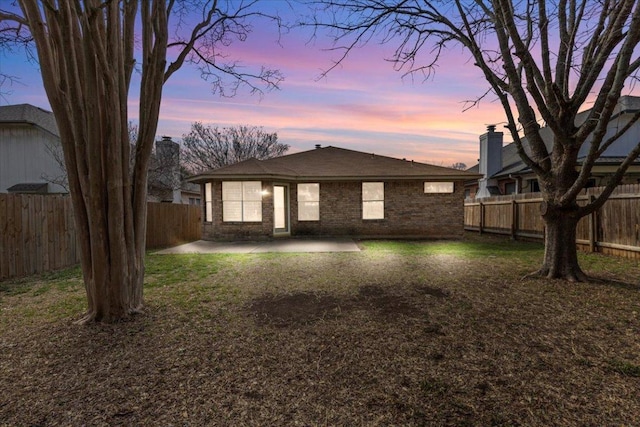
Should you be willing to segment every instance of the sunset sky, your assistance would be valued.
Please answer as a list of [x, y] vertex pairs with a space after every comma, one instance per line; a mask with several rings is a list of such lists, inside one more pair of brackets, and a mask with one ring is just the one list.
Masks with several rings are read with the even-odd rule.
[[[331, 45], [328, 39], [318, 38], [311, 43], [307, 32], [296, 30], [282, 36], [279, 45], [277, 29], [272, 26], [264, 25], [256, 28], [245, 43], [234, 43], [226, 52], [251, 70], [259, 70], [261, 65], [280, 70], [285, 78], [278, 90], [267, 92], [263, 96], [251, 95], [242, 88], [234, 98], [222, 98], [211, 93], [210, 85], [201, 79], [198, 71], [186, 65], [168, 81], [165, 87], [157, 134], [179, 139], [188, 131], [193, 120], [222, 127], [243, 124], [261, 126], [268, 132], [277, 132], [279, 141], [291, 145], [290, 153], [310, 149], [317, 143], [446, 166], [460, 161], [471, 167], [478, 159], [478, 136], [485, 132], [487, 124], [504, 122], [504, 113], [494, 97], [487, 97], [479, 106], [463, 112], [466, 100], [475, 99], [486, 91], [487, 85], [479, 71], [468, 60], [468, 55], [455, 46], [442, 58], [434, 75], [425, 80], [423, 76], [405, 76], [384, 59], [391, 57], [391, 46], [372, 44], [353, 52], [346, 61], [324, 78], [320, 78], [322, 71], [330, 67], [338, 53], [325, 50]], [[20, 82], [4, 89], [0, 105], [28, 103], [50, 110], [42, 85], [37, 66], [27, 61], [23, 55], [10, 55], [6, 53], [0, 54], [0, 72], [20, 76]], [[137, 119], [138, 102], [133, 94], [130, 101], [130, 119]]]

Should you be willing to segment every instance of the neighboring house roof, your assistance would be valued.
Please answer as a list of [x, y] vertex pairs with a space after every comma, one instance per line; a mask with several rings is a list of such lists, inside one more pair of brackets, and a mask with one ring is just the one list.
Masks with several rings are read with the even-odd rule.
[[20, 183], [7, 188], [7, 193], [48, 193], [48, 183]]
[[49, 132], [59, 138], [59, 133], [53, 113], [29, 104], [18, 104], [16, 105], [0, 106], [0, 123], [21, 123], [32, 124], [41, 128]]
[[[506, 144], [502, 149], [502, 169], [488, 178], [503, 178], [512, 175], [524, 175], [531, 174], [532, 170], [528, 167], [520, 157], [515, 143]], [[610, 124], [625, 114], [628, 115], [635, 113], [640, 110], [640, 97], [632, 96], [622, 96], [619, 100], [614, 113], [610, 120]], [[624, 161], [624, 154], [629, 153], [619, 146], [616, 151], [611, 146], [604, 154], [595, 161], [594, 165], [618, 165]], [[553, 136], [550, 128], [546, 126], [541, 128], [541, 135], [549, 152], [553, 147]], [[583, 154], [588, 149], [589, 139], [581, 149], [581, 153], [577, 160], [577, 165], [582, 165], [587, 156]], [[577, 117], [577, 122], [583, 122], [588, 116], [590, 109], [579, 113]], [[472, 172], [478, 173], [479, 169], [479, 163], [466, 170]], [[521, 140], [526, 151], [528, 149], [528, 145], [526, 137]], [[640, 157], [633, 162], [634, 165], [640, 165]], [[639, 123], [633, 126], [640, 126], [640, 121]]]
[[[502, 169], [490, 178], [503, 178], [512, 175], [526, 175], [532, 173], [531, 168], [526, 165], [520, 158], [516, 150], [515, 144], [511, 143], [503, 147], [502, 153], [503, 157], [502, 165]], [[620, 165], [625, 159], [625, 157], [612, 156], [612, 157], [604, 156], [596, 159], [594, 163], [596, 165]], [[587, 156], [584, 156], [577, 159], [577, 165], [582, 165]], [[467, 170], [469, 171], [478, 171], [478, 164], [473, 167]], [[640, 165], [640, 158], [634, 161], [633, 164]]]
[[517, 147], [515, 143], [511, 143], [503, 147], [502, 152], [502, 169], [492, 176], [495, 178], [506, 177], [510, 175], [518, 174], [521, 175], [530, 173], [531, 169], [522, 161], [517, 151]]
[[[607, 156], [603, 156], [596, 159], [594, 164], [598, 165], [602, 164], [603, 165], [611, 164], [609, 165], [618, 165], [622, 163], [627, 157], [610, 156], [612, 157]], [[582, 164], [586, 158], [586, 155], [577, 159], [578, 164]], [[640, 158], [637, 158], [632, 164], [640, 164]]]
[[323, 180], [400, 179], [464, 180], [478, 178], [478, 174], [422, 163], [335, 147], [329, 146], [264, 160], [251, 159], [231, 165], [199, 174], [187, 180], [200, 183], [213, 179], [245, 179], [249, 177], [256, 179], [270, 179]]

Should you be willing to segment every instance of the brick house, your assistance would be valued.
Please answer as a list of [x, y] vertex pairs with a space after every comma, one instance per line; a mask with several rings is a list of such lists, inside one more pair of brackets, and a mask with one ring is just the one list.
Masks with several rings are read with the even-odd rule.
[[464, 181], [476, 178], [480, 175], [443, 167], [328, 146], [323, 148], [318, 145], [316, 149], [265, 160], [251, 159], [190, 177], [189, 181], [201, 184], [203, 207], [203, 239], [263, 239], [281, 236], [306, 236], [409, 237], [443, 238], [460, 237], [463, 232], [463, 209]]

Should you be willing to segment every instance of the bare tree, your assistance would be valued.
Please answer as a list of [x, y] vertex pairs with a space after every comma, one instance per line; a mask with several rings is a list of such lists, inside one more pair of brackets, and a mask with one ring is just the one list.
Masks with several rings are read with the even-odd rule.
[[235, 163], [252, 158], [260, 160], [280, 156], [287, 152], [289, 145], [278, 142], [277, 133], [267, 133], [262, 128], [253, 126], [242, 126], [221, 128], [206, 126], [199, 122], [192, 123], [191, 131], [183, 136], [183, 149], [182, 156], [185, 167], [193, 174]]
[[[0, 9], [0, 46], [5, 54], [12, 54], [19, 50], [25, 52], [28, 58], [35, 57], [31, 48], [33, 40], [28, 31], [26, 31], [22, 22], [13, 20], [5, 20], [2, 12]], [[6, 101], [7, 97], [13, 93], [11, 87], [15, 84], [20, 84], [20, 77], [12, 73], [8, 72], [0, 66], [0, 98]]]
[[459, 162], [455, 162], [457, 163], [453, 163], [450, 167], [453, 169], [460, 170], [465, 170], [467, 169], [467, 165], [465, 163]]
[[[489, 91], [471, 102], [476, 103], [491, 92], [499, 99], [506, 115], [509, 130], [520, 156], [537, 176], [544, 199], [541, 212], [546, 226], [545, 253], [543, 264], [536, 275], [578, 281], [588, 279], [578, 264], [576, 245], [576, 227], [579, 219], [601, 207], [620, 181], [628, 168], [640, 154], [640, 142], [625, 158], [602, 193], [591, 203], [579, 207], [576, 198], [587, 182], [596, 159], [634, 124], [640, 116], [636, 114], [614, 134], [607, 134], [607, 128], [624, 87], [635, 79], [640, 62], [637, 48], [640, 38], [640, 6], [633, 0], [577, 1], [560, 0], [551, 2], [543, 0], [519, 1], [500, 0], [450, 1], [319, 0], [310, 2], [318, 7], [306, 24], [315, 27], [317, 32], [328, 30], [338, 56], [329, 71], [345, 60], [352, 50], [373, 40], [395, 44], [392, 60], [398, 69], [408, 74], [430, 76], [447, 48], [457, 44], [465, 50], [488, 83]], [[541, 122], [545, 122], [552, 135], [552, 146], [548, 148], [541, 132]], [[588, 153], [580, 168], [576, 170], [579, 151], [584, 144], [588, 144]], [[583, 121], [576, 117], [588, 102], [592, 106]]]
[[[251, 30], [250, 20], [266, 16], [256, 7], [257, 1], [113, 0], [87, 0], [65, 1], [43, 0], [18, 0], [19, 9], [0, 9], [0, 33], [10, 26], [15, 29], [14, 38], [19, 39], [27, 34], [33, 39], [44, 84], [60, 133], [82, 255], [81, 262], [89, 309], [82, 321], [115, 322], [143, 309], [143, 287], [146, 223], [147, 178], [164, 84], [187, 62], [199, 67], [204, 77], [213, 81], [215, 91], [231, 96], [242, 83], [257, 92], [276, 87], [282, 79], [279, 72], [265, 69], [251, 74], [229, 59], [229, 45], [235, 41], [243, 41]], [[139, 103], [139, 125], [131, 172], [128, 121], [128, 100], [134, 66], [140, 74]]]
[[45, 143], [45, 149], [58, 166], [58, 173], [54, 175], [42, 174], [41, 177], [44, 181], [60, 186], [68, 193], [69, 191], [69, 185], [64, 160], [64, 156], [61, 144], [57, 141], [49, 141]]

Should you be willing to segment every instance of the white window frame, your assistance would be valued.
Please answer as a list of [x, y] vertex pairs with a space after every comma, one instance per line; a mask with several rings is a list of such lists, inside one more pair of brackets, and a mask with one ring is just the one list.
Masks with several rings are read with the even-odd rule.
[[436, 182], [424, 182], [424, 194], [450, 194], [455, 192], [455, 186], [454, 182], [434, 181]]
[[[223, 222], [262, 222], [262, 181], [222, 181], [222, 218]], [[235, 211], [239, 216], [230, 217], [231, 213]], [[255, 218], [249, 217], [252, 212], [257, 214]], [[256, 187], [259, 189], [256, 194]], [[238, 189], [232, 187], [239, 187], [239, 192]], [[233, 206], [235, 209], [229, 209]], [[233, 190], [236, 190], [234, 194]]]
[[[298, 221], [319, 221], [320, 189], [320, 183], [298, 183], [297, 188], [298, 216]], [[303, 191], [305, 186], [316, 189], [316, 191]]]
[[204, 198], [205, 202], [204, 213], [205, 214], [204, 218], [204, 222], [213, 222], [213, 210], [212, 206], [213, 194], [213, 186], [211, 182], [207, 182], [204, 186]]
[[[384, 219], [384, 182], [362, 182], [362, 220], [375, 220]], [[368, 195], [372, 191], [373, 191], [381, 195], [374, 197]], [[374, 208], [378, 206], [377, 210], [373, 210], [370, 208]]]

